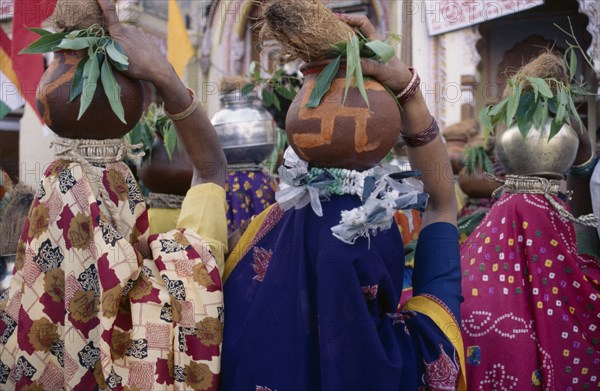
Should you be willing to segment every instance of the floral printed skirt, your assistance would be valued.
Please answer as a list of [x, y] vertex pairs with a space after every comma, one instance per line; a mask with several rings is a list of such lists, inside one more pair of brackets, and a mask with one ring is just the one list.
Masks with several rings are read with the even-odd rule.
[[229, 232], [233, 232], [242, 225], [250, 221], [252, 217], [259, 214], [269, 206], [275, 202], [275, 192], [277, 187], [268, 173], [261, 171], [236, 171], [228, 173], [227, 183], [226, 187], [227, 193], [227, 201], [229, 208], [227, 215], [227, 221]]
[[219, 272], [207, 245], [195, 232], [183, 229], [149, 237], [146, 206], [133, 176], [124, 163], [90, 164], [57, 160], [50, 166], [41, 182], [20, 240], [14, 273], [9, 290], [3, 294], [0, 303], [0, 389], [71, 390], [216, 390], [219, 382], [223, 300]]

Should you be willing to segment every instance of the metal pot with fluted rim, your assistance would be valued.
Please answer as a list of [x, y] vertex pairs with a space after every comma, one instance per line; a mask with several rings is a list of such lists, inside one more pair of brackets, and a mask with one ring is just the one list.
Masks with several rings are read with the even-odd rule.
[[368, 169], [378, 164], [387, 155], [399, 138], [401, 126], [400, 112], [396, 101], [380, 83], [370, 78], [365, 80], [365, 87], [369, 103], [369, 107], [357, 88], [350, 88], [344, 102], [346, 79], [346, 65], [342, 63], [332, 82], [329, 90], [323, 97], [319, 106], [315, 108], [306, 107], [320, 71], [332, 60], [321, 60], [301, 66], [301, 70], [305, 76], [303, 85], [289, 109], [286, 120], [286, 130], [289, 143], [297, 154], [312, 165], [319, 167], [334, 167], [358, 170]]
[[531, 176], [539, 176], [552, 179], [562, 179], [567, 170], [571, 167], [575, 159], [579, 144], [578, 136], [573, 128], [566, 123], [552, 139], [548, 140], [552, 120], [550, 118], [543, 129], [533, 127], [528, 131], [527, 136], [523, 139], [517, 124], [503, 131], [496, 139], [496, 155], [508, 174]]
[[276, 142], [276, 126], [270, 113], [259, 104], [260, 99], [252, 92], [244, 96], [239, 90], [222, 95], [221, 100], [224, 107], [213, 115], [211, 121], [216, 131], [227, 160], [228, 164], [260, 163], [268, 158], [274, 150]]

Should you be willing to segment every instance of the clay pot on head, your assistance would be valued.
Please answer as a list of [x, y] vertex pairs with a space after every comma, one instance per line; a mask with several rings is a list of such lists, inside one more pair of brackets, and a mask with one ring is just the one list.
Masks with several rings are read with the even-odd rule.
[[356, 88], [351, 88], [343, 105], [345, 82], [345, 67], [343, 63], [332, 83], [331, 87], [321, 100], [321, 104], [316, 108], [305, 108], [320, 72], [331, 60], [322, 60], [306, 64], [300, 68], [305, 77], [303, 86], [290, 106], [286, 119], [286, 129], [289, 143], [297, 154], [313, 166], [324, 167], [332, 167], [361, 170], [368, 169], [378, 164], [392, 148], [399, 137], [401, 125], [400, 112], [395, 100], [381, 84], [372, 79], [365, 80], [365, 87], [367, 92], [370, 109]]
[[38, 110], [46, 124], [55, 133], [62, 137], [80, 139], [104, 139], [121, 138], [138, 123], [143, 111], [144, 97], [143, 85], [140, 81], [130, 79], [118, 71], [114, 71], [115, 78], [121, 89], [121, 100], [124, 108], [126, 124], [122, 123], [114, 113], [105, 94], [100, 77], [91, 104], [81, 118], [77, 121], [80, 105], [81, 95], [69, 103], [70, 90], [76, 67], [86, 51], [85, 50], [77, 51], [66, 50], [54, 52], [54, 58], [40, 80], [36, 97]]
[[190, 187], [193, 174], [193, 167], [190, 159], [184, 150], [175, 149], [170, 160], [162, 138], [158, 135], [154, 140], [151, 153], [143, 158], [141, 164], [138, 168], [137, 172], [144, 186], [154, 193], [171, 194], [185, 196]]
[[468, 141], [468, 136], [465, 134], [458, 134], [460, 135], [444, 136], [446, 142], [445, 145], [451, 164], [453, 173], [456, 175], [460, 173], [464, 166], [464, 161], [463, 152], [466, 145]]
[[462, 191], [470, 198], [491, 198], [494, 191], [501, 186], [501, 183], [485, 177], [483, 171], [479, 168], [475, 168], [474, 172], [467, 174], [466, 167], [463, 167], [459, 174], [459, 185]]
[[467, 119], [451, 125], [445, 128], [442, 133], [446, 143], [445, 145], [448, 153], [454, 174], [457, 176], [464, 166], [463, 157], [463, 152], [467, 143], [478, 134], [479, 125], [477, 121], [473, 119]]
[[543, 129], [532, 127], [524, 139], [516, 125], [503, 131], [496, 139], [496, 155], [508, 174], [545, 177], [551, 179], [562, 179], [575, 160], [579, 144], [579, 139], [573, 128], [565, 124], [552, 139], [548, 140], [552, 120], [550, 118]]

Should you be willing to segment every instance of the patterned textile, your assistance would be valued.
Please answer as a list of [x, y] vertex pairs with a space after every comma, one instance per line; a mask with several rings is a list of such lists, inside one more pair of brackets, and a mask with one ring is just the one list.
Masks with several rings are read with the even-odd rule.
[[469, 217], [472, 214], [480, 212], [487, 212], [491, 208], [494, 203], [494, 198], [468, 198], [467, 202], [463, 208], [459, 212], [459, 218]]
[[221, 283], [216, 263], [207, 246], [195, 232], [182, 229], [148, 237], [147, 209], [133, 176], [124, 163], [84, 164], [57, 160], [48, 168], [39, 188], [19, 243], [15, 272], [0, 309], [0, 389], [59, 390], [218, 390], [222, 328], [222, 298]]
[[228, 173], [228, 181], [226, 185], [227, 201], [229, 208], [227, 215], [227, 222], [230, 233], [234, 231], [243, 224], [247, 222], [254, 216], [259, 214], [269, 206], [275, 202], [275, 191], [278, 189], [268, 173], [261, 171], [234, 171]]
[[3, 212], [4, 214], [4, 209], [10, 200], [9, 195], [13, 184], [8, 175], [1, 167], [0, 170], [0, 221], [2, 220]]
[[476, 211], [465, 216], [459, 218], [457, 222], [457, 227], [459, 231], [459, 238], [460, 244], [463, 244], [486, 216], [489, 210], [481, 209], [483, 210]]
[[[403, 212], [399, 211], [394, 216], [394, 218], [402, 236], [402, 241], [405, 246], [411, 242], [417, 240], [422, 226], [422, 212], [415, 210], [411, 210]], [[407, 214], [410, 214], [410, 220], [409, 218]]]
[[464, 302], [461, 308], [462, 328], [466, 347], [468, 384], [472, 390], [545, 390], [568, 391], [600, 388], [600, 297], [599, 293], [600, 265], [590, 258], [578, 255], [573, 224], [561, 218], [543, 195], [521, 194], [505, 194], [494, 204], [489, 213], [461, 248]]
[[[370, 238], [360, 238], [351, 246], [331, 236], [331, 227], [339, 222], [340, 212], [361, 205], [358, 196], [332, 196], [322, 204], [324, 216], [318, 217], [309, 206], [284, 211], [276, 204], [253, 220], [226, 263], [225, 280], [227, 320], [224, 335], [221, 390], [225, 391], [250, 390], [358, 390], [456, 390], [459, 382], [462, 347], [458, 326], [449, 309], [436, 297], [425, 295], [413, 298], [402, 310], [398, 309], [403, 280], [403, 251], [398, 228], [385, 230]], [[435, 228], [431, 228], [430, 237], [436, 238]], [[452, 333], [452, 339], [443, 332]]]

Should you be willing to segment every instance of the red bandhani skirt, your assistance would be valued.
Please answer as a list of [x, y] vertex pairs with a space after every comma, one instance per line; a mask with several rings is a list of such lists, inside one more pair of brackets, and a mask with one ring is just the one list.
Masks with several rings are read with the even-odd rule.
[[578, 255], [573, 224], [563, 219], [543, 195], [523, 194], [506, 194], [494, 204], [487, 216], [461, 247], [461, 257], [463, 276], [462, 287], [465, 300], [461, 308], [462, 330], [466, 349], [468, 386], [472, 390], [555, 390], [560, 391], [598, 389], [600, 385], [600, 264], [592, 258]]

